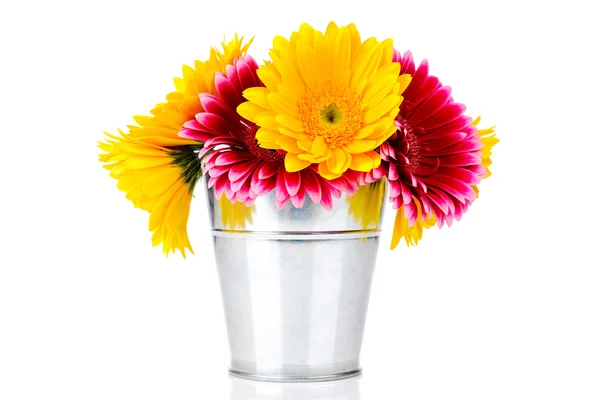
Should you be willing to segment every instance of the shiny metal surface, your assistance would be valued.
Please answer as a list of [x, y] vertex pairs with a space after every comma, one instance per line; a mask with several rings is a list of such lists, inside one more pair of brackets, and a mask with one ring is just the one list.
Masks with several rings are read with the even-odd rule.
[[231, 383], [230, 400], [359, 400], [361, 399], [359, 378], [347, 379], [335, 382], [317, 383], [312, 382], [308, 383], [304, 382], [295, 384], [291, 383], [271, 383], [259, 382], [231, 377]]
[[359, 359], [372, 276], [377, 253], [383, 204], [385, 197], [385, 182], [364, 186], [353, 196], [344, 195], [334, 201], [333, 211], [328, 211], [308, 198], [303, 208], [297, 209], [288, 203], [281, 211], [275, 208], [274, 193], [259, 198], [250, 209], [242, 204], [232, 204], [224, 198], [217, 200], [212, 189], [207, 190], [209, 209], [231, 353], [230, 372], [249, 379], [283, 381], [317, 381], [340, 379], [356, 375], [360, 370]]

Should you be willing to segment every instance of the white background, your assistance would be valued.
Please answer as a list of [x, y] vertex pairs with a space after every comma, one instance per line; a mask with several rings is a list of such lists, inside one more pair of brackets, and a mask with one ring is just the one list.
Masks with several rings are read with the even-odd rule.
[[208, 57], [208, 47], [235, 33], [256, 37], [251, 54], [263, 60], [275, 34], [289, 35], [304, 20], [323, 30], [329, 20], [356, 23], [363, 37], [394, 38], [398, 49], [411, 49], [418, 60], [428, 57], [432, 72], [454, 88], [454, 99], [467, 104], [470, 116], [483, 115], [483, 125], [496, 124], [501, 143], [494, 148], [493, 176], [481, 185], [481, 196], [462, 220], [450, 229], [430, 230], [417, 248], [388, 250], [393, 214], [389, 209], [373, 287], [362, 357], [365, 372], [360, 381], [360, 391], [349, 389], [342, 399], [600, 399], [600, 264], [598, 255], [599, 109], [598, 15], [590, 1], [393, 1], [330, 2], [322, 1], [61, 1], [2, 1], [0, 16], [0, 399], [240, 399], [238, 383], [227, 377], [228, 349], [203, 192], [196, 192], [188, 229], [197, 256], [165, 258], [158, 248], [151, 248], [146, 213], [133, 208], [97, 160], [102, 129], [114, 132], [132, 122], [131, 115], [145, 113], [173, 88], [171, 78], [180, 74], [181, 64]]

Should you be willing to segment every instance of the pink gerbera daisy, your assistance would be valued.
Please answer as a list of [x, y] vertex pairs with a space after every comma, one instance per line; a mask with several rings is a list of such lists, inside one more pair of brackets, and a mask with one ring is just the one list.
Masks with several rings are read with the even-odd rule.
[[225, 74], [216, 73], [214, 80], [217, 96], [206, 93], [200, 94], [200, 99], [204, 112], [198, 113], [195, 119], [187, 122], [179, 133], [181, 137], [193, 139], [204, 142], [204, 148], [200, 154], [205, 160], [205, 171], [210, 176], [208, 187], [214, 187], [218, 199], [224, 194], [232, 202], [236, 201], [251, 205], [256, 198], [275, 190], [276, 206], [281, 209], [289, 200], [297, 209], [303, 206], [307, 194], [314, 203], [320, 203], [326, 209], [332, 209], [332, 197], [339, 197], [343, 191], [352, 195], [358, 186], [358, 173], [350, 171], [337, 179], [329, 181], [320, 176], [316, 167], [311, 167], [295, 172], [287, 172], [284, 165], [285, 152], [278, 150], [270, 150], [259, 147], [255, 137], [258, 126], [242, 117], [235, 110], [245, 100], [242, 95], [243, 91], [249, 88], [263, 86], [256, 72], [258, 65], [251, 56], [243, 56], [226, 67]]
[[476, 198], [474, 187], [487, 173], [482, 165], [482, 155], [481, 150], [484, 146], [470, 117], [464, 115], [466, 106], [455, 102], [451, 96], [451, 88], [441, 84], [437, 77], [429, 75], [427, 59], [423, 61], [416, 70], [411, 52], [406, 52], [403, 56], [395, 50], [394, 61], [401, 63], [401, 74], [412, 74], [412, 81], [403, 94], [404, 98], [396, 121], [397, 131], [380, 148], [382, 162], [380, 166], [367, 174], [366, 181], [371, 182], [386, 176], [390, 186], [390, 199], [395, 209], [403, 209], [409, 227], [434, 215], [439, 227], [451, 224], [454, 219], [459, 220], [468, 207]]

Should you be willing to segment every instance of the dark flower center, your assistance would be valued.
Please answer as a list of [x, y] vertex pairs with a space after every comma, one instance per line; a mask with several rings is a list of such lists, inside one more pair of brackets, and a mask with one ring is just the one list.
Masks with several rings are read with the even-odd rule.
[[396, 123], [398, 136], [398, 140], [402, 141], [402, 152], [409, 160], [407, 168], [413, 175], [417, 170], [419, 166], [421, 150], [419, 140], [412, 127], [401, 117], [396, 117]]
[[265, 161], [283, 161], [285, 157], [284, 155], [276, 150], [265, 149], [259, 146], [256, 137], [256, 133], [258, 129], [257, 125], [253, 123], [242, 123], [243, 128], [240, 133], [239, 137], [245, 145], [247, 151], [249, 152], [259, 159]]
[[326, 125], [331, 126], [336, 126], [342, 121], [343, 117], [341, 110], [335, 104], [331, 104], [326, 107], [321, 111], [320, 118]]

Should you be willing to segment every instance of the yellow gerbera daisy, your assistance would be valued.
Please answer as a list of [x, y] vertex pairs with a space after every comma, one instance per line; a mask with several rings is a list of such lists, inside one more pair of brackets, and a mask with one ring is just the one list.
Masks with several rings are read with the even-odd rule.
[[195, 61], [194, 68], [184, 65], [182, 78], [175, 78], [175, 91], [166, 96], [166, 102], [157, 104], [149, 116], [137, 116], [133, 118], [139, 125], [130, 125], [128, 134], [119, 130], [119, 135], [107, 135], [106, 142], [100, 142], [99, 147], [107, 153], [100, 155], [100, 161], [106, 163], [105, 167], [111, 171], [111, 176], [118, 180], [118, 188], [126, 193], [126, 197], [133, 202], [135, 206], [150, 212], [149, 228], [153, 233], [152, 240], [154, 245], [163, 244], [163, 251], [167, 254], [178, 249], [185, 258], [185, 248], [193, 253], [187, 234], [187, 223], [193, 190], [202, 173], [197, 153], [203, 145], [197, 141], [183, 138], [177, 136], [186, 121], [193, 119], [196, 113], [203, 111], [198, 96], [201, 92], [215, 94], [214, 77], [216, 72], [224, 73], [226, 65], [245, 53], [252, 40], [243, 46], [243, 39], [235, 35], [232, 41], [222, 44], [223, 50], [211, 49], [209, 61]]
[[392, 62], [393, 44], [391, 38], [379, 43], [374, 37], [362, 42], [354, 23], [343, 27], [330, 23], [324, 34], [303, 23], [298, 32], [293, 32], [289, 40], [279, 36], [274, 39], [271, 54], [272, 62], [260, 67], [257, 72], [265, 87], [247, 89], [243, 95], [248, 101], [238, 106], [238, 113], [259, 126], [256, 137], [261, 147], [269, 149], [281, 149], [286, 151], [285, 169], [291, 172], [302, 170], [312, 164], [318, 164], [319, 174], [328, 179], [338, 178], [348, 169], [367, 172], [380, 164], [380, 156], [374, 150], [396, 131], [394, 119], [398, 113], [403, 93], [412, 78], [408, 75], [400, 75], [400, 63]]
[[132, 137], [145, 142], [161, 146], [179, 146], [197, 142], [193, 140], [181, 138], [177, 135], [184, 123], [194, 118], [197, 113], [203, 111], [198, 94], [203, 93], [217, 94], [215, 89], [214, 78], [216, 72], [224, 73], [226, 66], [246, 53], [253, 39], [243, 45], [243, 39], [236, 34], [229, 43], [222, 42], [223, 51], [211, 47], [210, 58], [206, 61], [195, 61], [194, 68], [187, 65], [182, 66], [182, 77], [173, 78], [176, 90], [166, 96], [166, 102], [157, 104], [151, 112], [152, 116], [135, 116], [134, 119], [140, 126], [128, 126]]
[[[130, 135], [119, 131], [119, 137], [106, 133], [108, 138], [105, 143], [100, 143], [99, 147], [107, 153], [100, 155], [100, 161], [107, 163], [104, 167], [111, 171], [110, 175], [119, 181], [117, 187], [126, 193], [126, 197], [133, 202], [134, 206], [150, 212], [149, 227], [152, 234], [153, 245], [163, 244], [163, 251], [167, 254], [178, 249], [185, 258], [185, 248], [193, 252], [187, 234], [187, 223], [193, 190], [201, 174], [200, 162], [194, 150], [194, 144], [174, 150], [145, 143], [134, 138]], [[202, 147], [195, 144], [196, 148]]]

